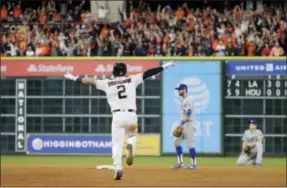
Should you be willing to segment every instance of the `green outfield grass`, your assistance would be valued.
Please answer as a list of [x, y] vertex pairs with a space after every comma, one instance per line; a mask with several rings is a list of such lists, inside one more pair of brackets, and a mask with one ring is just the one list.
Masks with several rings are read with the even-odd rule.
[[[112, 164], [112, 158], [107, 156], [1, 156], [1, 163], [63, 163], [67, 164], [72, 163], [79, 163], [77, 164], [84, 163], [107, 164]], [[230, 157], [198, 157], [198, 163], [199, 165], [232, 166], [236, 164], [236, 158]], [[176, 162], [176, 157], [169, 157], [164, 156], [164, 157], [135, 157], [135, 163], [143, 165], [143, 164], [148, 165], [170, 165]], [[286, 158], [263, 158], [263, 166], [269, 166], [286, 167]], [[187, 157], [184, 158], [185, 163], [187, 163], [191, 160]]]

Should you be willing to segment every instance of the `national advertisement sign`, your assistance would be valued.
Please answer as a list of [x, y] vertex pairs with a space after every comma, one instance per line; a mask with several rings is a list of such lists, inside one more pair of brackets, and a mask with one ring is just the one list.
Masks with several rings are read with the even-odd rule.
[[[27, 137], [27, 154], [57, 155], [112, 155], [112, 142], [111, 135], [83, 134], [29, 134]], [[160, 155], [160, 136], [157, 134], [139, 134], [137, 143], [136, 148], [136, 154], [144, 156], [156, 155]]]
[[[1, 76], [12, 77], [28, 77], [55, 76], [63, 76], [67, 72], [77, 75], [88, 75], [107, 76], [112, 75], [113, 64], [118, 61], [116, 60], [80, 59], [81, 60], [69, 59], [56, 60], [50, 59], [44, 59], [39, 60], [35, 59], [29, 59], [25, 60], [23, 59], [19, 60], [11, 59], [2, 59], [1, 62]], [[143, 72], [148, 69], [159, 66], [159, 61], [155, 60], [125, 60], [128, 70], [128, 74], [135, 74]]]
[[[168, 69], [163, 75], [163, 115], [162, 154], [168, 154], [175, 153], [175, 148], [173, 142], [172, 130], [180, 123], [180, 103], [181, 99], [175, 89], [181, 82], [188, 86], [188, 93], [193, 97], [194, 103], [194, 110], [195, 118], [194, 120], [195, 138], [194, 142], [197, 152], [204, 153], [222, 153], [221, 142], [221, 90], [221, 68], [219, 61], [179, 61], [175, 62], [176, 66], [171, 69]], [[182, 144], [184, 152], [188, 152], [189, 151], [185, 140]]]
[[252, 75], [256, 76], [261, 75], [286, 75], [287, 69], [286, 60], [233, 60], [231, 61], [227, 61], [226, 64], [226, 74], [229, 75]]

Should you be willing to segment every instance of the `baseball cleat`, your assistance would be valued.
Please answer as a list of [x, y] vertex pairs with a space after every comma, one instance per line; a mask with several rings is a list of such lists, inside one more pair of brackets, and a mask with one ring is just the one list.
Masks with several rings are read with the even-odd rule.
[[260, 163], [253, 163], [253, 166], [262, 166], [262, 164]]
[[114, 180], [121, 180], [121, 179], [123, 175], [123, 170], [117, 170], [115, 171]]
[[197, 165], [192, 165], [184, 167], [184, 169], [196, 169], [197, 167]]
[[133, 157], [134, 159], [133, 154], [133, 147], [130, 143], [129, 145], [128, 143], [127, 148], [128, 151], [126, 161], [127, 165], [131, 166], [133, 163]]
[[172, 168], [179, 169], [180, 168], [184, 168], [184, 164], [182, 163], [178, 163], [170, 167]]

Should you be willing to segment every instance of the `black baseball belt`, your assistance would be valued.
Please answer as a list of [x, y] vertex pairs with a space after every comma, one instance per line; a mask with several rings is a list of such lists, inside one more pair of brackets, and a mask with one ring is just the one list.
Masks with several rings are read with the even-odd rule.
[[117, 109], [112, 111], [113, 113], [118, 112], [135, 112], [135, 110], [131, 109]]

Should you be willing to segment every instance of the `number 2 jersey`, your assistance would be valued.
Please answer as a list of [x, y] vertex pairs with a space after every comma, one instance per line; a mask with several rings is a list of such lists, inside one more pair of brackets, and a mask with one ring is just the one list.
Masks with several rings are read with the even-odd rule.
[[107, 80], [109, 79], [100, 80], [96, 80], [96, 88], [105, 92], [107, 97], [107, 100], [110, 106], [111, 110], [111, 111], [119, 109], [128, 109], [137, 110], [136, 105], [136, 87], [142, 83], [143, 81], [143, 75], [141, 74], [136, 74], [136, 75], [117, 77], [115, 79]]

